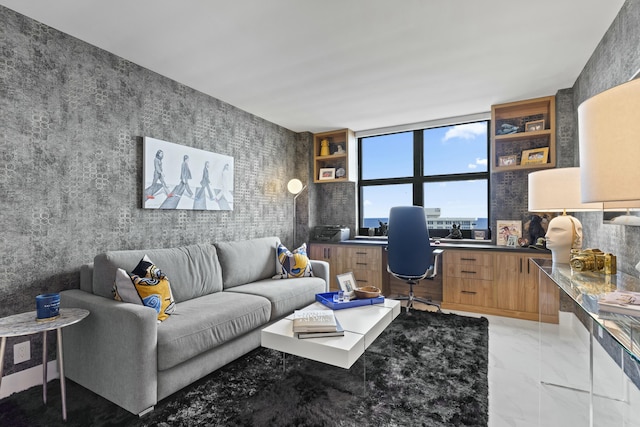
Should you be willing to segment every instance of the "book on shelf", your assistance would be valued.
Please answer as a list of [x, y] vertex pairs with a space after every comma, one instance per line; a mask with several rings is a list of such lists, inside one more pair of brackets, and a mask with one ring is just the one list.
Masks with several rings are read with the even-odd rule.
[[311, 332], [337, 332], [337, 324], [333, 310], [297, 310], [294, 312], [293, 325], [293, 333], [304, 332], [302, 333]]
[[301, 332], [297, 333], [297, 337], [300, 339], [314, 338], [323, 337], [337, 337], [344, 336], [344, 330], [336, 318], [336, 331], [324, 332]]
[[599, 298], [598, 303], [599, 311], [630, 315], [635, 316], [640, 316], [640, 292], [626, 291], [613, 291], [615, 292], [610, 292], [603, 295]]

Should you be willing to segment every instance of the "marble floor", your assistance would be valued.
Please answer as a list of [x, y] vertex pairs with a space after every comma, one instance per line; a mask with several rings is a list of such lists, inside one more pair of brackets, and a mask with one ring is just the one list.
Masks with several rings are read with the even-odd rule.
[[[593, 405], [590, 405], [589, 333], [572, 313], [561, 313], [560, 322], [555, 325], [488, 315], [489, 329], [489, 427], [523, 427], [640, 426], [640, 392], [627, 378], [600, 345], [594, 340], [593, 353], [593, 382], [594, 392]], [[479, 316], [472, 313], [456, 312], [463, 315]]]

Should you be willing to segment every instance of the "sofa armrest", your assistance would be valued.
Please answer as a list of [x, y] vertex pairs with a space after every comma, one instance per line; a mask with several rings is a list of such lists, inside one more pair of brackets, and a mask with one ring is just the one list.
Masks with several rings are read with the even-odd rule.
[[313, 271], [314, 276], [319, 277], [325, 280], [326, 285], [325, 292], [329, 292], [330, 286], [330, 267], [329, 263], [325, 261], [315, 260], [310, 260]]
[[135, 414], [139, 414], [157, 403], [157, 314], [153, 309], [143, 306], [115, 301], [77, 289], [61, 291], [61, 306], [87, 309], [91, 313], [82, 321], [63, 329], [63, 339], [65, 374], [72, 380]]

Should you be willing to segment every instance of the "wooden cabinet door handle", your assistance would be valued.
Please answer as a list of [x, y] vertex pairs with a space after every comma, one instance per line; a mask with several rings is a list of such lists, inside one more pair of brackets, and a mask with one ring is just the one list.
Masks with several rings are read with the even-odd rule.
[[461, 291], [461, 293], [466, 294], [472, 294], [474, 295], [478, 293], [474, 291], [463, 291], [465, 290]]
[[461, 270], [461, 273], [473, 274], [477, 274], [477, 272], [475, 271]]
[[367, 252], [356, 252], [357, 255], [367, 255]]
[[466, 258], [462, 257], [461, 260], [466, 261], [474, 261], [474, 262], [478, 260], [474, 258]]
[[361, 265], [365, 266], [369, 264], [368, 263], [356, 262], [356, 265]]

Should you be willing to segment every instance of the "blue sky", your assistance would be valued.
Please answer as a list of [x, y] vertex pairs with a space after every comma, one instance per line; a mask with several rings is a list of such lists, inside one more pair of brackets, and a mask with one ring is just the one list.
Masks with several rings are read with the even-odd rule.
[[[425, 131], [425, 174], [430, 175], [457, 173], [479, 172], [487, 170], [487, 126], [484, 122], [429, 129]], [[363, 147], [363, 179], [411, 176], [413, 171], [412, 148], [412, 131], [397, 134], [368, 138]], [[425, 207], [440, 207], [442, 217], [486, 217], [487, 191], [485, 182], [472, 181], [460, 183], [448, 182], [428, 184], [425, 193]], [[370, 187], [364, 191], [364, 217], [387, 217], [390, 207], [395, 206], [412, 204], [411, 185], [405, 185]]]

